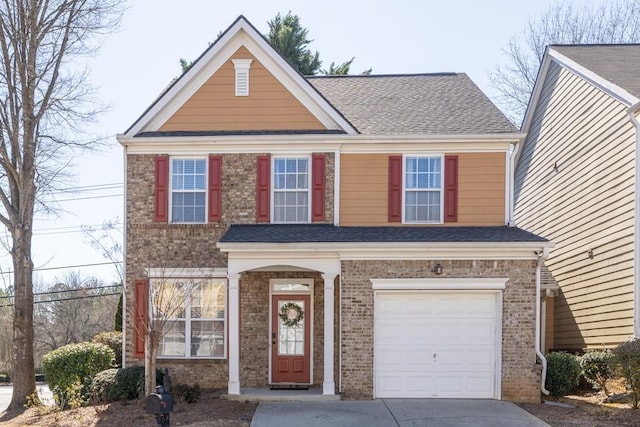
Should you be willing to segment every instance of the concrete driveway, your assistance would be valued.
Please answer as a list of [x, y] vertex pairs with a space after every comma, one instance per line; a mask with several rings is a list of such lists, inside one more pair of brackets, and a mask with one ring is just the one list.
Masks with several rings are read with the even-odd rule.
[[[10, 403], [13, 391], [13, 385], [0, 385], [0, 412], [4, 412]], [[46, 405], [52, 405], [54, 402], [53, 396], [47, 384], [37, 383], [36, 386], [39, 396], [42, 402]]]
[[466, 426], [481, 427], [549, 427], [547, 424], [510, 402], [493, 400], [435, 399], [378, 399], [369, 401], [301, 402], [260, 402], [254, 416], [250, 427], [276, 427], [299, 426], [309, 427], [324, 426], [358, 427], [363, 426], [374, 427], [403, 426], [462, 427]]

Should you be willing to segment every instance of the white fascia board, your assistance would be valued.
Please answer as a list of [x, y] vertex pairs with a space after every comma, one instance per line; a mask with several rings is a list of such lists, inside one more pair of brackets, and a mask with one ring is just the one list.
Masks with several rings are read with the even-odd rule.
[[508, 152], [511, 145], [520, 141], [520, 135], [503, 138], [480, 138], [458, 136], [449, 138], [440, 136], [436, 137], [396, 136], [338, 135], [315, 134], [311, 135], [246, 135], [163, 137], [142, 137], [130, 138], [124, 135], [117, 135], [118, 142], [126, 148], [129, 154], [146, 154], [189, 151], [220, 152], [262, 152], [274, 149], [287, 151], [315, 149], [326, 150], [338, 150], [343, 153], [384, 153], [423, 150], [427, 152]]
[[413, 243], [381, 243], [377, 242], [355, 243], [320, 243], [316, 242], [308, 243], [240, 243], [218, 242], [217, 247], [223, 252], [228, 252], [230, 256], [254, 259], [267, 256], [287, 258], [296, 257], [334, 257], [338, 255], [341, 260], [447, 260], [454, 259], [459, 260], [500, 259], [537, 260], [536, 252], [546, 247], [551, 248], [554, 244], [545, 242], [447, 243], [435, 242]]
[[372, 290], [474, 290], [491, 291], [500, 290], [504, 290], [510, 278], [411, 278], [405, 279], [371, 278]]
[[294, 70], [264, 39], [244, 18], [240, 18], [200, 59], [183, 75], [179, 79], [127, 132], [126, 136], [131, 137], [142, 131], [156, 131], [241, 47], [245, 46], [256, 59], [260, 62], [328, 129], [342, 129], [348, 134], [357, 134], [356, 130], [338, 113], [336, 109], [317, 92], [306, 79]]

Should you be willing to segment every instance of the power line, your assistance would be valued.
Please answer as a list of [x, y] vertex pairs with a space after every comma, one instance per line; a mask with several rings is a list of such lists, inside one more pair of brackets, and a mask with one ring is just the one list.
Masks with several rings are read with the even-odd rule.
[[[105, 224], [95, 224], [93, 225], [87, 225], [59, 227], [55, 227], [39, 229], [34, 229], [34, 236], [52, 235], [59, 234], [67, 234], [83, 232], [85, 231], [85, 226], [88, 230], [86, 231], [102, 231], [100, 230], [92, 230], [93, 227], [101, 227]], [[123, 223], [119, 222], [115, 223], [110, 223], [111, 228], [118, 230], [122, 230]]]
[[[121, 284], [117, 284], [113, 285], [109, 285], [99, 286], [84, 288], [69, 289], [56, 291], [52, 291], [36, 293], [32, 294], [35, 296], [51, 294], [55, 294], [69, 292], [75, 292], [91, 290], [108, 288], [121, 287]], [[0, 296], [0, 299], [4, 299], [13, 298], [15, 295], [10, 295], [6, 296]]]
[[[62, 266], [55, 267], [39, 268], [34, 268], [33, 270], [34, 272], [39, 271], [43, 271], [63, 269], [74, 268], [78, 268], [96, 266], [104, 265], [121, 264], [123, 261], [109, 261], [111, 262], [93, 263], [76, 265]], [[12, 270], [8, 271], [0, 271], [0, 275], [13, 274]]]
[[99, 196], [90, 196], [77, 198], [63, 199], [57, 199], [49, 201], [50, 202], [60, 202], [77, 201], [82, 200], [97, 199], [106, 198], [121, 197], [125, 194], [121, 193], [120, 194], [116, 194]]
[[[119, 292], [115, 293], [111, 293], [94, 295], [90, 295], [79, 297], [73, 297], [61, 299], [49, 300], [38, 301], [34, 301], [34, 304], [46, 303], [51, 302], [56, 302], [72, 300], [84, 299], [91, 298], [107, 296], [119, 295], [122, 293]], [[5, 307], [10, 307], [14, 305], [15, 304], [6, 304], [4, 305], [0, 305], [0, 308]]]

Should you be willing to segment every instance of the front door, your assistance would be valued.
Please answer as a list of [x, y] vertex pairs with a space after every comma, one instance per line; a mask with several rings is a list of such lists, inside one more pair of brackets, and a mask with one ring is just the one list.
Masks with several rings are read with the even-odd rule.
[[272, 383], [293, 383], [310, 384], [310, 320], [311, 312], [309, 295], [279, 295], [272, 295], [272, 364]]

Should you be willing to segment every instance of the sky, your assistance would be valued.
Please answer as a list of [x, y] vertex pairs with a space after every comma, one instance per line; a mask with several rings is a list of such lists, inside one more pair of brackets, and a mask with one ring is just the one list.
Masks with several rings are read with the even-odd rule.
[[[106, 38], [99, 53], [86, 61], [90, 71], [90, 83], [98, 89], [97, 96], [112, 108], [97, 119], [93, 133], [108, 137], [108, 144], [99, 152], [77, 156], [69, 170], [74, 176], [71, 187], [81, 191], [56, 194], [58, 215], [39, 217], [34, 225], [33, 256], [36, 270], [34, 280], [44, 286], [62, 280], [69, 271], [79, 271], [83, 277], [95, 276], [107, 282], [117, 281], [114, 266], [98, 265], [109, 261], [97, 250], [93, 249], [80, 229], [82, 225], [98, 228], [104, 221], [118, 221], [121, 226], [124, 215], [123, 180], [123, 150], [114, 138], [116, 134], [125, 132], [175, 76], [181, 73], [179, 58], [195, 59], [242, 13], [262, 34], [268, 31], [267, 22], [279, 12], [285, 14], [289, 11], [299, 16], [311, 39], [310, 49], [319, 51], [325, 68], [333, 61], [340, 63], [355, 57], [351, 70], [356, 73], [372, 68], [374, 74], [465, 72], [489, 96], [494, 95], [487, 74], [499, 63], [505, 61], [503, 51], [512, 36], [520, 34], [531, 19], [547, 10], [556, 0], [523, 1], [519, 0], [394, 0], [329, 0], [319, 1], [297, 0], [243, 0], [230, 1], [198, 0], [130, 0], [119, 29]], [[10, 284], [11, 258], [0, 256], [0, 272], [5, 286]], [[574, 0], [574, 5], [597, 4], [599, 0]]]

